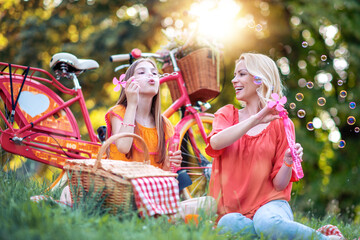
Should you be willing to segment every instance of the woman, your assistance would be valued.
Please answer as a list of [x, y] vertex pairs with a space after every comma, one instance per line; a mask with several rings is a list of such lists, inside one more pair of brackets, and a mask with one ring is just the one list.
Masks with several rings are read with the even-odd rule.
[[[287, 141], [283, 123], [275, 109], [266, 107], [272, 93], [277, 93], [281, 98], [283, 94], [283, 87], [276, 64], [273, 60], [263, 54], [243, 53], [237, 61], [232, 82], [236, 95], [236, 99], [242, 102], [245, 107], [239, 110], [232, 105], [227, 105], [216, 111], [212, 131], [208, 137], [208, 144], [205, 152], [214, 157], [211, 179], [209, 185], [210, 195], [218, 200], [219, 227], [222, 227], [222, 232], [229, 231], [250, 236], [263, 236], [273, 239], [283, 238], [288, 239], [309, 239], [315, 235], [320, 239], [330, 239], [308, 227], [293, 221], [293, 214], [288, 202], [291, 196], [292, 182], [298, 180], [292, 168], [293, 161]], [[298, 142], [295, 146], [297, 156], [301, 158], [304, 150]]]

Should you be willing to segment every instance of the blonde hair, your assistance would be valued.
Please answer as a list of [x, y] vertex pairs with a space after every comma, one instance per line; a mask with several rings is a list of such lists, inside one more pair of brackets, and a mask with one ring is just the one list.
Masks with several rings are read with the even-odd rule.
[[262, 82], [261, 86], [257, 89], [257, 93], [260, 99], [261, 108], [265, 107], [267, 103], [271, 98], [271, 93], [277, 93], [281, 98], [284, 94], [284, 87], [280, 78], [279, 71], [274, 61], [269, 57], [265, 55], [256, 53], [242, 53], [236, 63], [236, 65], [239, 61], [243, 61], [247, 70], [251, 75], [256, 76], [261, 78]]
[[[151, 113], [154, 118], [158, 137], [158, 153], [160, 156], [158, 163], [164, 163], [167, 154], [166, 147], [164, 127], [164, 118], [161, 113], [161, 100], [160, 102], [161, 97], [159, 92], [153, 97], [151, 109]], [[152, 60], [147, 58], [140, 58], [131, 64], [127, 71], [126, 71], [124, 80], [127, 81], [134, 75], [136, 67], [143, 62], [149, 62], [157, 69], [156, 63]], [[122, 89], [119, 98], [116, 105], [123, 105], [126, 109], [127, 105], [127, 100], [124, 87]], [[125, 157], [130, 158], [132, 154], [132, 147], [130, 151]], [[134, 129], [137, 130], [137, 127]]]

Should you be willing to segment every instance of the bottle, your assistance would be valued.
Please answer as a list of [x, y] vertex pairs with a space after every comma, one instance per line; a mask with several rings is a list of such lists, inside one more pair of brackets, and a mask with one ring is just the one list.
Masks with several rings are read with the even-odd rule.
[[[178, 132], [175, 132], [171, 139], [170, 138], [169, 145], [169, 151], [171, 151], [173, 153], [180, 149], [179, 148], [180, 136]], [[170, 163], [170, 171], [174, 173], [178, 170], [177, 169], [176, 170], [172, 163]]]

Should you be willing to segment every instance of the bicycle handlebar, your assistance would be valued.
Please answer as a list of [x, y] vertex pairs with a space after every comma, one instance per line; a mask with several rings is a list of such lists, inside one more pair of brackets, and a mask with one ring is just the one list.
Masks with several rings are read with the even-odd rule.
[[132, 50], [131, 53], [125, 54], [119, 54], [110, 56], [110, 61], [113, 62], [127, 61], [133, 58], [136, 59], [142, 57], [148, 57], [161, 58], [163, 57], [159, 54], [151, 53], [142, 53], [140, 49], [135, 48], [135, 49]]
[[[110, 56], [110, 60], [111, 62], [130, 61], [130, 65], [131, 64], [130, 60], [135, 59], [142, 57], [151, 57], [159, 59], [164, 59], [168, 57], [170, 57], [171, 62], [174, 68], [174, 71], [178, 71], [180, 70], [178, 67], [176, 60], [175, 55], [179, 50], [181, 48], [176, 48], [169, 51], [168, 55], [164, 55], [153, 53], [142, 53], [140, 49], [135, 48], [130, 52], [132, 53], [124, 54], [119, 54]], [[129, 67], [129, 64], [123, 64], [115, 69], [115, 72], [125, 67]]]

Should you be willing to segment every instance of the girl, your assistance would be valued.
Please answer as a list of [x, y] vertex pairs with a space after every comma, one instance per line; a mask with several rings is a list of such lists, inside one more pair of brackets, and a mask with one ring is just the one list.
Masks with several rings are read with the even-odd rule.
[[[293, 221], [293, 215], [288, 202], [291, 195], [292, 182], [297, 180], [295, 174], [292, 169], [293, 161], [288, 145], [283, 123], [275, 109], [266, 107], [272, 93], [277, 93], [281, 98], [283, 94], [283, 88], [277, 67], [273, 60], [263, 54], [243, 53], [236, 64], [234, 75], [232, 82], [236, 95], [236, 99], [244, 103], [245, 107], [239, 110], [232, 105], [227, 105], [216, 111], [212, 131], [208, 137], [207, 153], [214, 157], [211, 178], [209, 186], [210, 195], [218, 200], [219, 227], [223, 230], [246, 235], [261, 236], [272, 239], [282, 238], [287, 239], [310, 239], [313, 235], [321, 239], [330, 239], [308, 227]], [[298, 142], [295, 146], [296, 152], [301, 159], [304, 150]]]
[[[159, 89], [159, 81], [158, 72], [155, 63], [148, 59], [139, 59], [130, 66], [125, 75], [126, 87], [122, 91], [116, 105], [110, 109], [105, 118], [109, 135], [120, 133], [136, 133], [144, 139], [149, 149], [151, 164], [166, 170], [170, 170], [170, 165], [176, 167], [180, 167], [182, 159], [180, 150], [167, 154], [167, 142], [174, 133], [173, 127], [168, 119], [161, 115], [160, 110], [161, 110]], [[143, 161], [141, 152], [136, 141], [131, 138], [120, 138], [114, 144], [110, 145], [109, 158], [114, 159], [138, 161]], [[178, 215], [184, 219], [187, 214], [198, 214], [199, 207], [210, 213], [216, 212], [216, 205], [215, 200], [209, 197], [202, 197], [180, 202], [180, 211]]]
[[[119, 133], [135, 133], [141, 136], [144, 140], [148, 148], [150, 157], [150, 164], [163, 169], [169, 171], [171, 166], [176, 168], [180, 167], [182, 160], [181, 151], [167, 152], [167, 143], [174, 133], [174, 128], [168, 119], [161, 115], [161, 109], [159, 89], [159, 78], [157, 69], [155, 63], [149, 59], [139, 59], [132, 64], [128, 69], [123, 79], [117, 84], [125, 85], [115, 106], [108, 111], [105, 117], [107, 125], [107, 137]], [[108, 156], [109, 159], [128, 161], [144, 161], [142, 151], [138, 142], [132, 138], [120, 138], [110, 145]], [[184, 219], [187, 214], [197, 214], [200, 207], [209, 212], [216, 213], [216, 205], [215, 200], [209, 197], [202, 197], [181, 202], [178, 216]], [[60, 199], [71, 204], [70, 191], [68, 185], [64, 190]]]
[[[159, 78], [157, 69], [155, 63], [149, 59], [139, 59], [132, 64], [128, 69], [125, 75], [124, 82], [127, 85], [122, 90], [117, 104], [109, 110], [105, 117], [108, 137], [114, 134], [121, 133], [135, 133], [141, 136], [144, 140], [149, 150], [150, 160], [151, 164], [165, 170], [170, 170], [170, 164], [178, 168], [181, 164], [182, 158], [180, 150], [167, 154], [167, 140], [173, 135], [174, 131], [173, 127], [169, 120], [162, 116], [160, 112], [161, 108], [160, 102], [159, 85]], [[120, 138], [110, 145], [110, 149], [108, 152], [109, 159], [128, 161], [144, 161], [141, 149], [136, 146], [142, 146], [131, 138]], [[61, 195], [60, 200], [71, 205], [70, 188], [66, 186]]]
[[[114, 107], [109, 110], [105, 117], [107, 125], [108, 138], [113, 134], [122, 133], [135, 133], [141, 136], [145, 141], [149, 150], [151, 164], [165, 170], [170, 170], [171, 163], [175, 167], [180, 167], [182, 159], [180, 150], [167, 154], [167, 142], [174, 133], [173, 127], [169, 120], [161, 115], [161, 109], [159, 89], [159, 78], [157, 69], [155, 63], [149, 59], [139, 59], [132, 64], [127, 70], [123, 81], [126, 82], [126, 87], [122, 89], [119, 99]], [[139, 144], [131, 138], [121, 138], [111, 145], [108, 154], [110, 159], [128, 160], [135, 161], [142, 161], [142, 150], [138, 148]]]

